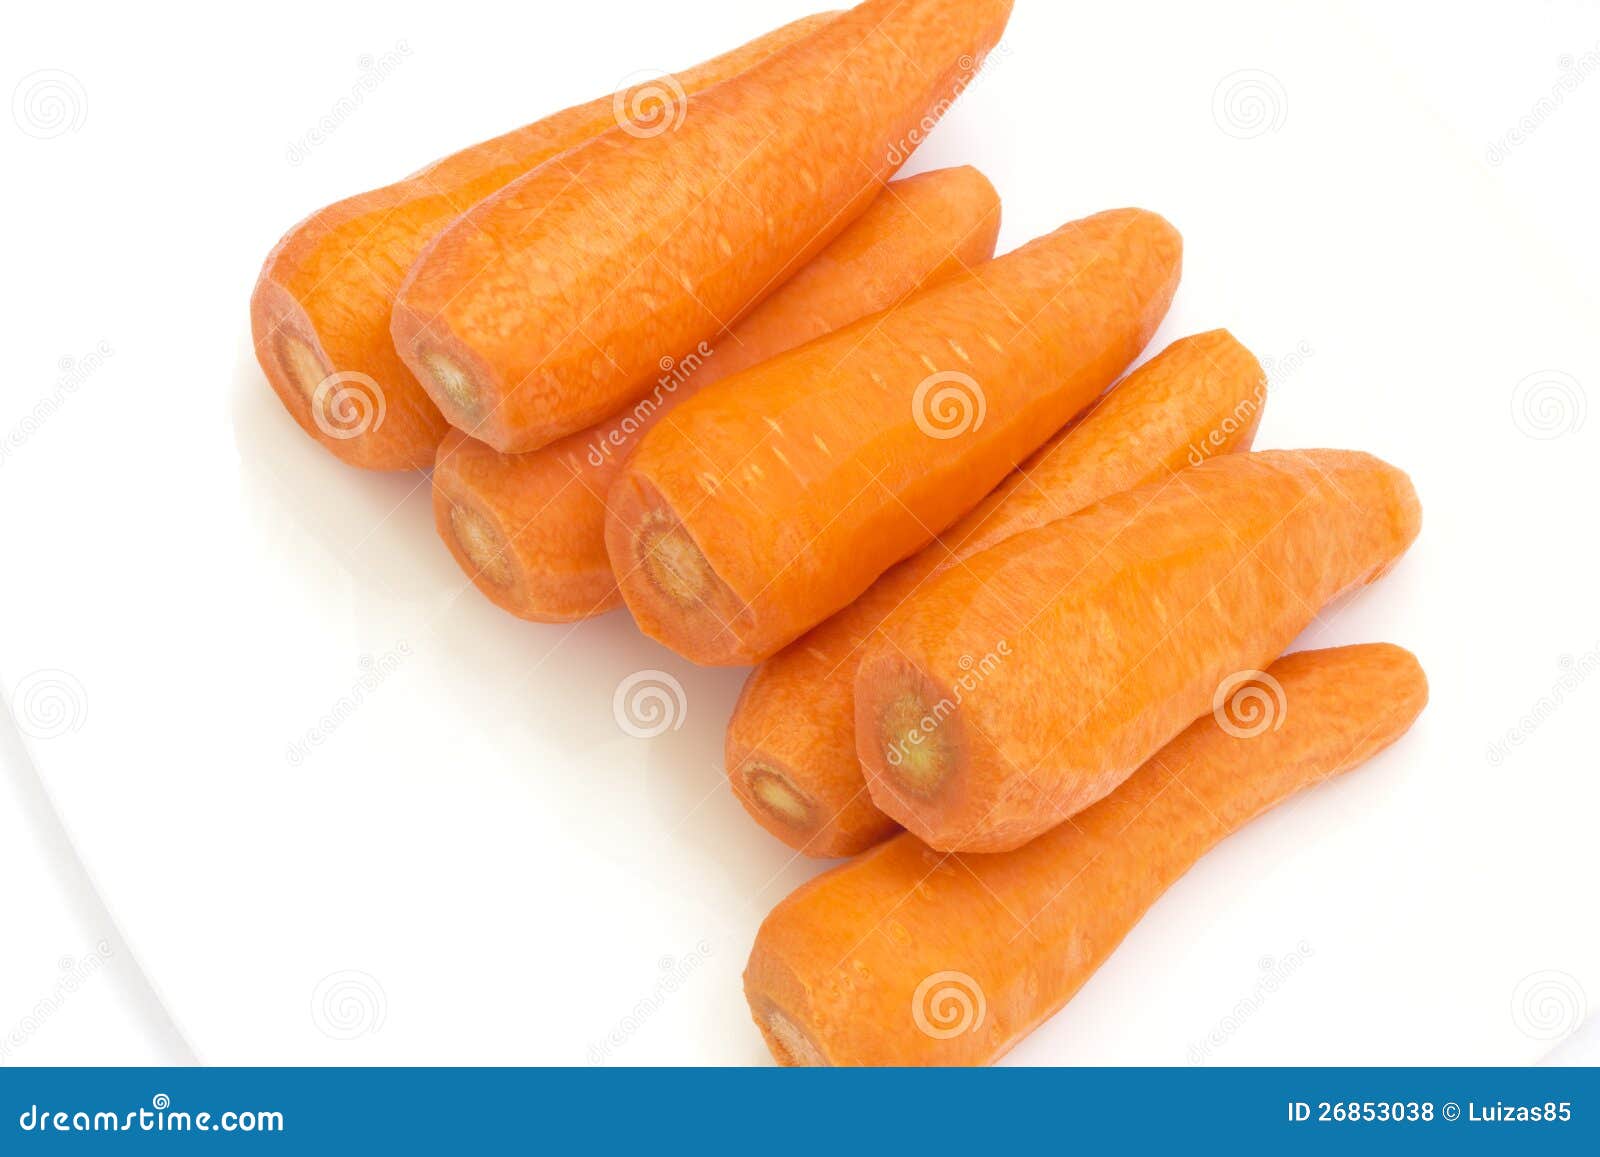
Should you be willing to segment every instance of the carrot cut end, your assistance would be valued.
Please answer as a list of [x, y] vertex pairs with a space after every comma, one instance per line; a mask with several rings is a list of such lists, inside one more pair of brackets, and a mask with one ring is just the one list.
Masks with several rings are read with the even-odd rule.
[[716, 578], [705, 555], [677, 521], [657, 516], [650, 518], [639, 534], [639, 564], [655, 589], [666, 597], [681, 605], [694, 606], [705, 604], [715, 589]]
[[471, 376], [454, 360], [439, 352], [430, 352], [423, 356], [422, 361], [427, 373], [447, 399], [465, 413], [476, 413], [479, 408], [479, 391]]
[[450, 513], [450, 526], [459, 548], [476, 569], [477, 574], [502, 587], [511, 586], [513, 578], [511, 565], [507, 555], [507, 544], [497, 525], [489, 518], [469, 507], [454, 505]]
[[301, 393], [309, 406], [314, 409], [318, 406], [317, 392], [321, 384], [331, 372], [325, 361], [313, 348], [300, 338], [292, 334], [284, 333], [279, 338], [279, 357], [285, 374]]
[[811, 825], [815, 804], [808, 795], [800, 790], [788, 776], [764, 764], [746, 766], [743, 773], [750, 798], [775, 819], [791, 826], [804, 827]]
[[953, 764], [951, 747], [940, 736], [943, 703], [931, 705], [913, 690], [894, 696], [885, 706], [880, 717], [879, 742], [889, 774], [904, 790], [921, 797], [931, 796], [949, 775]]
[[780, 1064], [787, 1066], [826, 1067], [829, 1063], [820, 1049], [802, 1029], [778, 1009], [772, 1008], [766, 1011], [764, 1025], [770, 1049]]
[[606, 546], [621, 594], [642, 632], [701, 665], [725, 665], [755, 659], [739, 629], [746, 606], [715, 568], [691, 529], [649, 483], [632, 477], [625, 471], [607, 495]]

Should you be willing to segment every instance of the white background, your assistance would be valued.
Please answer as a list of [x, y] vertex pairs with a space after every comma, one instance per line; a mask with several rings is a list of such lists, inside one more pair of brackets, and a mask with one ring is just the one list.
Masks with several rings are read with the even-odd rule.
[[[19, 726], [0, 744], [0, 1062], [767, 1062], [738, 986], [744, 958], [764, 911], [814, 871], [750, 823], [722, 785], [721, 731], [743, 673], [699, 670], [640, 638], [622, 614], [569, 629], [519, 623], [482, 601], [436, 541], [421, 477], [361, 475], [308, 441], [281, 411], [251, 358], [246, 305], [259, 262], [282, 231], [311, 209], [653, 68], [680, 68], [807, 11], [804, 2], [333, 4], [286, 0], [265, 10], [70, 4], [14, 7], [0, 49], [0, 82], [15, 95], [0, 131], [6, 230], [0, 480], [0, 686]], [[1597, 166], [1600, 10], [1594, 3], [1019, 3], [1002, 51], [910, 167], [975, 163], [1005, 201], [1002, 250], [1090, 211], [1131, 203], [1161, 210], [1186, 234], [1186, 279], [1158, 342], [1225, 324], [1272, 367], [1274, 389], [1257, 445], [1364, 447], [1412, 471], [1427, 512], [1421, 541], [1383, 585], [1325, 615], [1301, 645], [1388, 639], [1415, 649], [1432, 676], [1433, 703], [1409, 737], [1367, 768], [1288, 804], [1214, 853], [1163, 900], [1067, 1010], [1012, 1055], [1023, 1063], [1528, 1063], [1549, 1054], [1600, 1059], [1593, 1029], [1562, 1041], [1600, 998], [1600, 933], [1595, 924], [1600, 690], [1594, 506], [1600, 462]], [[611, 712], [618, 682], [644, 668], [670, 672], [687, 693], [682, 727], [647, 741], [622, 733]], [[399, 667], [298, 767], [284, 753], [356, 686], [367, 660], [393, 655]], [[397, 68], [295, 164], [291, 148], [361, 81], [363, 63], [405, 46]], [[1293, 954], [1297, 967], [1263, 1002], [1249, 998]]]

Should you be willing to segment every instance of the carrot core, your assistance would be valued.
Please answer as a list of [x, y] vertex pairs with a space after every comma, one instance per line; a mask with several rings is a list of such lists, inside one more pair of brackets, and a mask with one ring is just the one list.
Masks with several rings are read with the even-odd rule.
[[697, 605], [705, 603], [714, 588], [714, 575], [704, 555], [684, 529], [674, 520], [656, 515], [648, 519], [639, 539], [640, 565], [657, 590], [680, 604]]
[[511, 566], [505, 554], [506, 544], [494, 521], [467, 507], [458, 505], [451, 508], [450, 519], [451, 527], [460, 548], [478, 571], [497, 585], [508, 586], [512, 580]]
[[451, 401], [463, 411], [476, 412], [479, 400], [478, 391], [471, 378], [459, 364], [441, 353], [431, 352], [424, 356], [423, 361], [430, 375]]
[[752, 796], [771, 813], [783, 821], [796, 825], [804, 825], [810, 822], [812, 811], [812, 802], [808, 796], [799, 790], [791, 780], [780, 772], [764, 764], [754, 764], [745, 769], [745, 778]]
[[286, 373], [305, 397], [309, 404], [315, 404], [315, 393], [321, 383], [329, 376], [329, 372], [321, 358], [309, 345], [299, 338], [290, 334], [284, 334], [280, 341], [280, 356]]
[[781, 1012], [774, 1008], [767, 1013], [767, 1027], [773, 1040], [781, 1054], [778, 1059], [783, 1063], [790, 1065], [818, 1067], [827, 1066], [828, 1062], [817, 1047], [805, 1033]]
[[905, 789], [920, 796], [931, 795], [949, 774], [951, 753], [948, 744], [939, 734], [943, 715], [937, 707], [931, 710], [920, 694], [908, 691], [893, 698], [883, 710], [880, 727], [880, 740], [890, 771]]

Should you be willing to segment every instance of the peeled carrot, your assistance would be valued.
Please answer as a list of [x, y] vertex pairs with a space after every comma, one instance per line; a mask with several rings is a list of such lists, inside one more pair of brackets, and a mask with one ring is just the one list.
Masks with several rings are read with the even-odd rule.
[[743, 72], [778, 50], [813, 33], [836, 14], [828, 13], [799, 20], [678, 75], [579, 105], [441, 159], [402, 181], [339, 201], [311, 215], [286, 234], [265, 261], [251, 301], [251, 316], [258, 361], [285, 406], [305, 431], [347, 463], [373, 469], [427, 468], [449, 425], [393, 348], [389, 313], [404, 274], [430, 239], [464, 210], [544, 162], [618, 125], [618, 112], [663, 91], [695, 93]]
[[867, 206], [904, 157], [901, 145], [966, 85], [1006, 24], [1012, 0], [868, 0], [739, 76], [696, 96], [655, 134], [614, 130], [513, 183], [442, 232], [412, 269], [392, 311], [394, 345], [452, 423], [506, 453], [532, 450], [603, 419], [649, 392], [663, 357], [680, 357], [730, 324], [814, 256]]
[[999, 855], [939, 854], [906, 833], [800, 887], [768, 916], [757, 936], [745, 975], [746, 999], [773, 1055], [782, 1064], [887, 1065], [966, 1065], [993, 1062], [1067, 1003], [1157, 899], [1205, 852], [1256, 816], [1297, 792], [1363, 763], [1402, 735], [1427, 703], [1427, 680], [1412, 654], [1385, 643], [1297, 653], [1276, 661], [1257, 690], [1271, 695], [1277, 718], [1257, 735], [1226, 728], [1209, 714], [1194, 723], [1103, 800], [1023, 848]]
[[860, 598], [760, 665], [747, 681], [727, 729], [726, 766], [734, 792], [756, 820], [788, 844], [812, 856], [853, 855], [890, 835], [899, 827], [871, 802], [856, 751], [853, 683], [859, 651], [887, 616], [934, 575], [1014, 534], [1046, 524], [1112, 494], [1168, 476], [1195, 459], [1249, 449], [1265, 399], [1266, 382], [1258, 360], [1224, 329], [1180, 339], [1117, 385], [1083, 418], [1060, 433], [979, 505], [923, 550], [884, 573]]
[[894, 308], [725, 380], [682, 405], [645, 437], [608, 495], [607, 545], [625, 600], [642, 630], [696, 663], [728, 664], [763, 659], [854, 599], [886, 568], [916, 550], [973, 506], [1021, 461], [1105, 388], [1145, 345], [1167, 309], [1179, 275], [1181, 242], [1174, 228], [1156, 214], [1128, 208], [1076, 221], [1001, 258], [921, 292]]
[[460, 565], [491, 600], [520, 618], [564, 622], [599, 614], [622, 602], [604, 543], [605, 495], [636, 442], [671, 409], [705, 386], [894, 303], [920, 287], [990, 258], [999, 224], [999, 200], [989, 182], [973, 168], [937, 170], [890, 183], [869, 209], [794, 277], [686, 364], [666, 365], [656, 393], [620, 414], [536, 451], [508, 456], [456, 430], [441, 444], [433, 477], [436, 527]]
[[1405, 551], [1420, 529], [1420, 506], [1406, 474], [1366, 454], [1329, 450], [1256, 452], [1219, 458], [1012, 538], [943, 573], [892, 617], [862, 654], [854, 686], [858, 750], [875, 804], [926, 842], [941, 850], [1004, 851], [1018, 846], [1104, 796], [1210, 705], [1230, 675], [1266, 665], [1338, 595], [1378, 578]]

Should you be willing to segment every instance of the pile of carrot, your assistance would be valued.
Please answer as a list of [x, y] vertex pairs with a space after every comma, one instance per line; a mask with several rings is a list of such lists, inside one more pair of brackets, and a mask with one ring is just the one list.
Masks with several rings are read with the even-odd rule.
[[[430, 469], [437, 533], [473, 585], [508, 613], [539, 622], [581, 621], [624, 605], [642, 631], [697, 664], [754, 665], [727, 729], [726, 769], [734, 796], [764, 829], [806, 856], [852, 858], [793, 893], [762, 924], [744, 980], [751, 1011], [775, 1058], [786, 1064], [970, 1064], [994, 1060], [1062, 1006], [1170, 884], [1213, 844], [1283, 798], [1361, 763], [1403, 735], [1426, 701], [1426, 680], [1412, 655], [1385, 644], [1285, 653], [1326, 605], [1391, 570], [1421, 529], [1419, 501], [1403, 472], [1366, 454], [1339, 450], [1251, 450], [1267, 397], [1261, 363], [1225, 329], [1182, 338], [1138, 365], [1175, 296], [1183, 262], [1179, 232], [1158, 214], [1131, 208], [1086, 215], [997, 258], [1000, 197], [970, 166], [895, 178], [907, 153], [974, 78], [1006, 26], [1011, 0], [871, 0], [799, 21], [658, 83], [578, 105], [311, 214], [268, 255], [250, 304], [257, 354], [267, 379], [299, 426], [348, 464], [377, 470]], [[629, 119], [654, 100], [657, 123]]]

